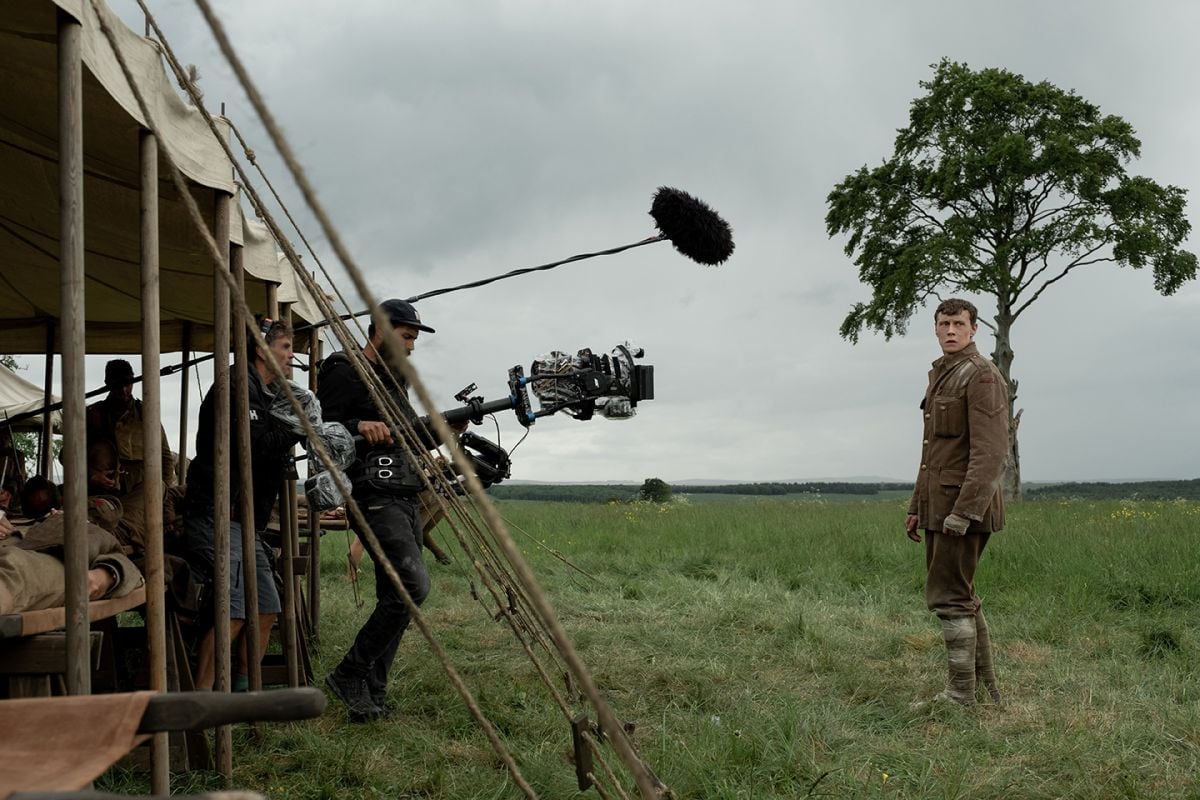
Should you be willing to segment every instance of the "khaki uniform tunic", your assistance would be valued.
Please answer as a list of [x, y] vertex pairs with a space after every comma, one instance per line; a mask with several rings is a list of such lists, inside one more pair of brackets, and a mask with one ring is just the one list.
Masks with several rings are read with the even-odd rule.
[[908, 514], [918, 516], [918, 527], [928, 531], [941, 531], [946, 517], [953, 513], [971, 520], [969, 534], [1002, 530], [1005, 522], [1001, 480], [1009, 449], [1008, 410], [1008, 388], [997, 367], [979, 353], [975, 344], [971, 343], [957, 353], [944, 356], [933, 363], [922, 408], [924, 419], [921, 461]]

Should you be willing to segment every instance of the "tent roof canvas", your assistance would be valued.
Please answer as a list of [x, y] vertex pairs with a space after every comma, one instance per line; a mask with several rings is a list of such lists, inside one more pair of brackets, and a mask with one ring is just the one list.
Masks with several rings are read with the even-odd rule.
[[[80, 19], [83, 30], [84, 84], [84, 216], [87, 351], [93, 353], [135, 353], [141, 351], [140, 200], [139, 131], [144, 127], [137, 104], [89, 2], [32, 0], [0, 4], [0, 335], [5, 353], [46, 353], [48, 333], [58, 317], [60, 228], [59, 199], [56, 14], [65, 12]], [[197, 109], [185, 103], [165, 73], [157, 45], [135, 33], [106, 11], [159, 129], [159, 138], [188, 179], [189, 189], [208, 221], [214, 218], [217, 194], [235, 192], [231, 163]], [[185, 328], [190, 331], [192, 349], [211, 349], [214, 267], [163, 162], [159, 165], [161, 351], [182, 350]], [[309, 294], [296, 288], [265, 226], [245, 218], [237, 201], [231, 204], [231, 241], [242, 246], [248, 304], [257, 313], [267, 312], [267, 284], [288, 284], [280, 300], [294, 300], [293, 315], [310, 322], [320, 317]]]

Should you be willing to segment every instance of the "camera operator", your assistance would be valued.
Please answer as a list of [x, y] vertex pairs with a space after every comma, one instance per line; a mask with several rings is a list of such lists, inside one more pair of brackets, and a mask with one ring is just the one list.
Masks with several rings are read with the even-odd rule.
[[[381, 556], [391, 562], [412, 600], [419, 606], [430, 592], [430, 577], [422, 555], [422, 531], [418, 495], [424, 486], [419, 467], [412, 463], [402, 444], [394, 440], [381, 410], [376, 406], [347, 353], [339, 351], [324, 359], [319, 376], [318, 395], [326, 421], [339, 422], [364, 440], [348, 473], [353, 485], [353, 496], [378, 539], [382, 554], [373, 552], [377, 604], [337, 668], [325, 680], [331, 692], [343, 702], [353, 723], [389, 716], [395, 711], [385, 703], [388, 674], [403, 634], [412, 617], [381, 565]], [[383, 333], [372, 321], [362, 353], [386, 393], [405, 414], [426, 448], [433, 449], [438, 442], [413, 415], [407, 399], [407, 386], [402, 377], [389, 374]], [[423, 324], [414, 306], [402, 300], [390, 298], [379, 305], [405, 349], [403, 356], [411, 355], [420, 332], [433, 333], [433, 329]]]

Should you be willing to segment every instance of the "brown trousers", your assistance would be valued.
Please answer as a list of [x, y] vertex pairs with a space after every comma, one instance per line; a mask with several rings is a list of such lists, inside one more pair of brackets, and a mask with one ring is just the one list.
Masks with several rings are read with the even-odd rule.
[[948, 535], [938, 531], [926, 531], [926, 569], [925, 596], [928, 608], [939, 617], [945, 619], [974, 616], [980, 608], [981, 602], [975, 591], [974, 582], [975, 572], [991, 533], [972, 533], [962, 536]]

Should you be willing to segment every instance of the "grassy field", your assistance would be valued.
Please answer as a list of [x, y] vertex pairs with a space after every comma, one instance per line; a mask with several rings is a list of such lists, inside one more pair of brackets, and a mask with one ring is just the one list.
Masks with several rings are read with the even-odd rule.
[[[944, 659], [936, 622], [922, 607], [922, 549], [903, 537], [901, 503], [768, 502], [611, 506], [508, 502], [500, 510], [515, 525], [596, 576], [583, 578], [519, 533], [540, 578], [618, 716], [636, 724], [635, 741], [646, 759], [679, 798], [1031, 798], [1200, 797], [1200, 619], [1200, 503], [1026, 503], [1010, 510], [1010, 529], [992, 538], [977, 580], [996, 642], [998, 674], [1009, 701], [1004, 707], [909, 709], [941, 688]], [[286, 798], [507, 798], [520, 796], [415, 631], [401, 647], [391, 695], [406, 711], [402, 720], [351, 726], [337, 703], [318, 721], [268, 729], [259, 742], [239, 734], [234, 784]], [[598, 796], [575, 791], [568, 727], [508, 632], [472, 600], [459, 568], [433, 565], [434, 591], [424, 608], [462, 673], [542, 797]], [[370, 608], [356, 609], [341, 566], [346, 544], [334, 533], [325, 539], [323, 643], [316, 662], [320, 676], [334, 665]], [[143, 777], [117, 771], [97, 787], [127, 791], [145, 787]], [[176, 791], [219, 787], [213, 775], [179, 776]]]

